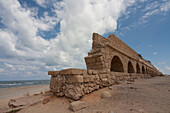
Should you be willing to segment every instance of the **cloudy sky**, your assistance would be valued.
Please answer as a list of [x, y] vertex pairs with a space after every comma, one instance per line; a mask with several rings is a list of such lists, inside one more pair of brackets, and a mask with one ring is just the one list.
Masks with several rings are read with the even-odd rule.
[[170, 0], [0, 0], [0, 80], [12, 80], [35, 79], [50, 79], [46, 71], [53, 70], [58, 70], [72, 67], [77, 68], [86, 68], [84, 61], [84, 58], [91, 49], [92, 37], [92, 33], [96, 32], [107, 38], [112, 33], [116, 35], [146, 59], [151, 61], [161, 72], [170, 74], [170, 7]]

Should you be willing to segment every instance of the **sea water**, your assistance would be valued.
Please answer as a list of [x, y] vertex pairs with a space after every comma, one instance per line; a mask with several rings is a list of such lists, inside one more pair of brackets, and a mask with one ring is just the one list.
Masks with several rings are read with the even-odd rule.
[[22, 80], [18, 81], [0, 81], [0, 88], [4, 88], [19, 87], [26, 86], [41, 85], [48, 85], [50, 81], [48, 80]]

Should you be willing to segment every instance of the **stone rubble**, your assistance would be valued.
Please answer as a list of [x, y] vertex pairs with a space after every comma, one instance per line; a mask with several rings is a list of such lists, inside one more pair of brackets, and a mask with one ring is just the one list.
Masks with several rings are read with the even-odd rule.
[[69, 109], [74, 112], [75, 112], [82, 109], [86, 108], [86, 105], [84, 101], [75, 101], [71, 103], [70, 104]]
[[101, 99], [110, 98], [111, 96], [110, 92], [106, 91], [103, 91], [101, 95]]

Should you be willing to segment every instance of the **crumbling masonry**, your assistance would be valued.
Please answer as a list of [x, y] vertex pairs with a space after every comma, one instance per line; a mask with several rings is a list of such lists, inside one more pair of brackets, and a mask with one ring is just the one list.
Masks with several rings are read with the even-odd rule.
[[142, 56], [136, 52], [113, 34], [108, 37], [107, 39], [103, 37], [96, 33], [94, 33], [93, 36], [93, 41], [92, 48], [91, 52], [89, 52], [87, 57], [85, 57], [86, 67], [87, 65], [87, 70], [83, 69], [67, 69], [59, 71], [49, 71], [48, 74], [51, 75], [50, 88], [52, 92], [58, 96], [64, 96], [77, 100], [84, 95], [92, 92], [99, 89], [100, 88], [120, 83], [123, 81], [126, 81], [141, 78], [148, 78], [161, 75], [162, 73], [157, 70], [150, 62], [142, 58]]

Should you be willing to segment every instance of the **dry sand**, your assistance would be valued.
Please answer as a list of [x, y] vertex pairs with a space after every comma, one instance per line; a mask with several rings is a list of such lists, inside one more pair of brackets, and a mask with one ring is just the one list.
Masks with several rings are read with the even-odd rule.
[[27, 96], [32, 95], [38, 93], [44, 92], [49, 90], [49, 85], [39, 85], [35, 86], [27, 86], [23, 87], [7, 88], [0, 88], [0, 113], [4, 113], [4, 112], [9, 110], [10, 108], [8, 107], [8, 103], [10, 99], [13, 99], [21, 97], [29, 97]]
[[[101, 113], [109, 113], [110, 110], [114, 113], [170, 113], [170, 76], [166, 76], [164, 77], [156, 77], [148, 79], [143, 79], [135, 80], [135, 82], [131, 84], [127, 84], [125, 81], [123, 84], [111, 86], [111, 88], [104, 88], [84, 96], [81, 100], [85, 101], [87, 106], [86, 108], [76, 112], [77, 113], [96, 113], [101, 110]], [[8, 101], [3, 101], [6, 100], [12, 99], [16, 97], [23, 96], [17, 99], [18, 101], [27, 103], [25, 107], [24, 105], [21, 110], [17, 113], [73, 113], [68, 109], [69, 105], [73, 100], [63, 97], [55, 97], [50, 93], [45, 93], [37, 95], [32, 95], [33, 93], [37, 93], [37, 91], [43, 91], [48, 90], [48, 86], [32, 86], [30, 87], [16, 88], [0, 89], [0, 112], [5, 113], [3, 112], [9, 111], [12, 109], [8, 107]], [[100, 98], [101, 94], [101, 92], [106, 90], [108, 91], [112, 94], [112, 98], [102, 99]], [[48, 98], [50, 101], [45, 104], [42, 103], [44, 98]], [[31, 93], [30, 96], [26, 96], [26, 95], [28, 91]]]

